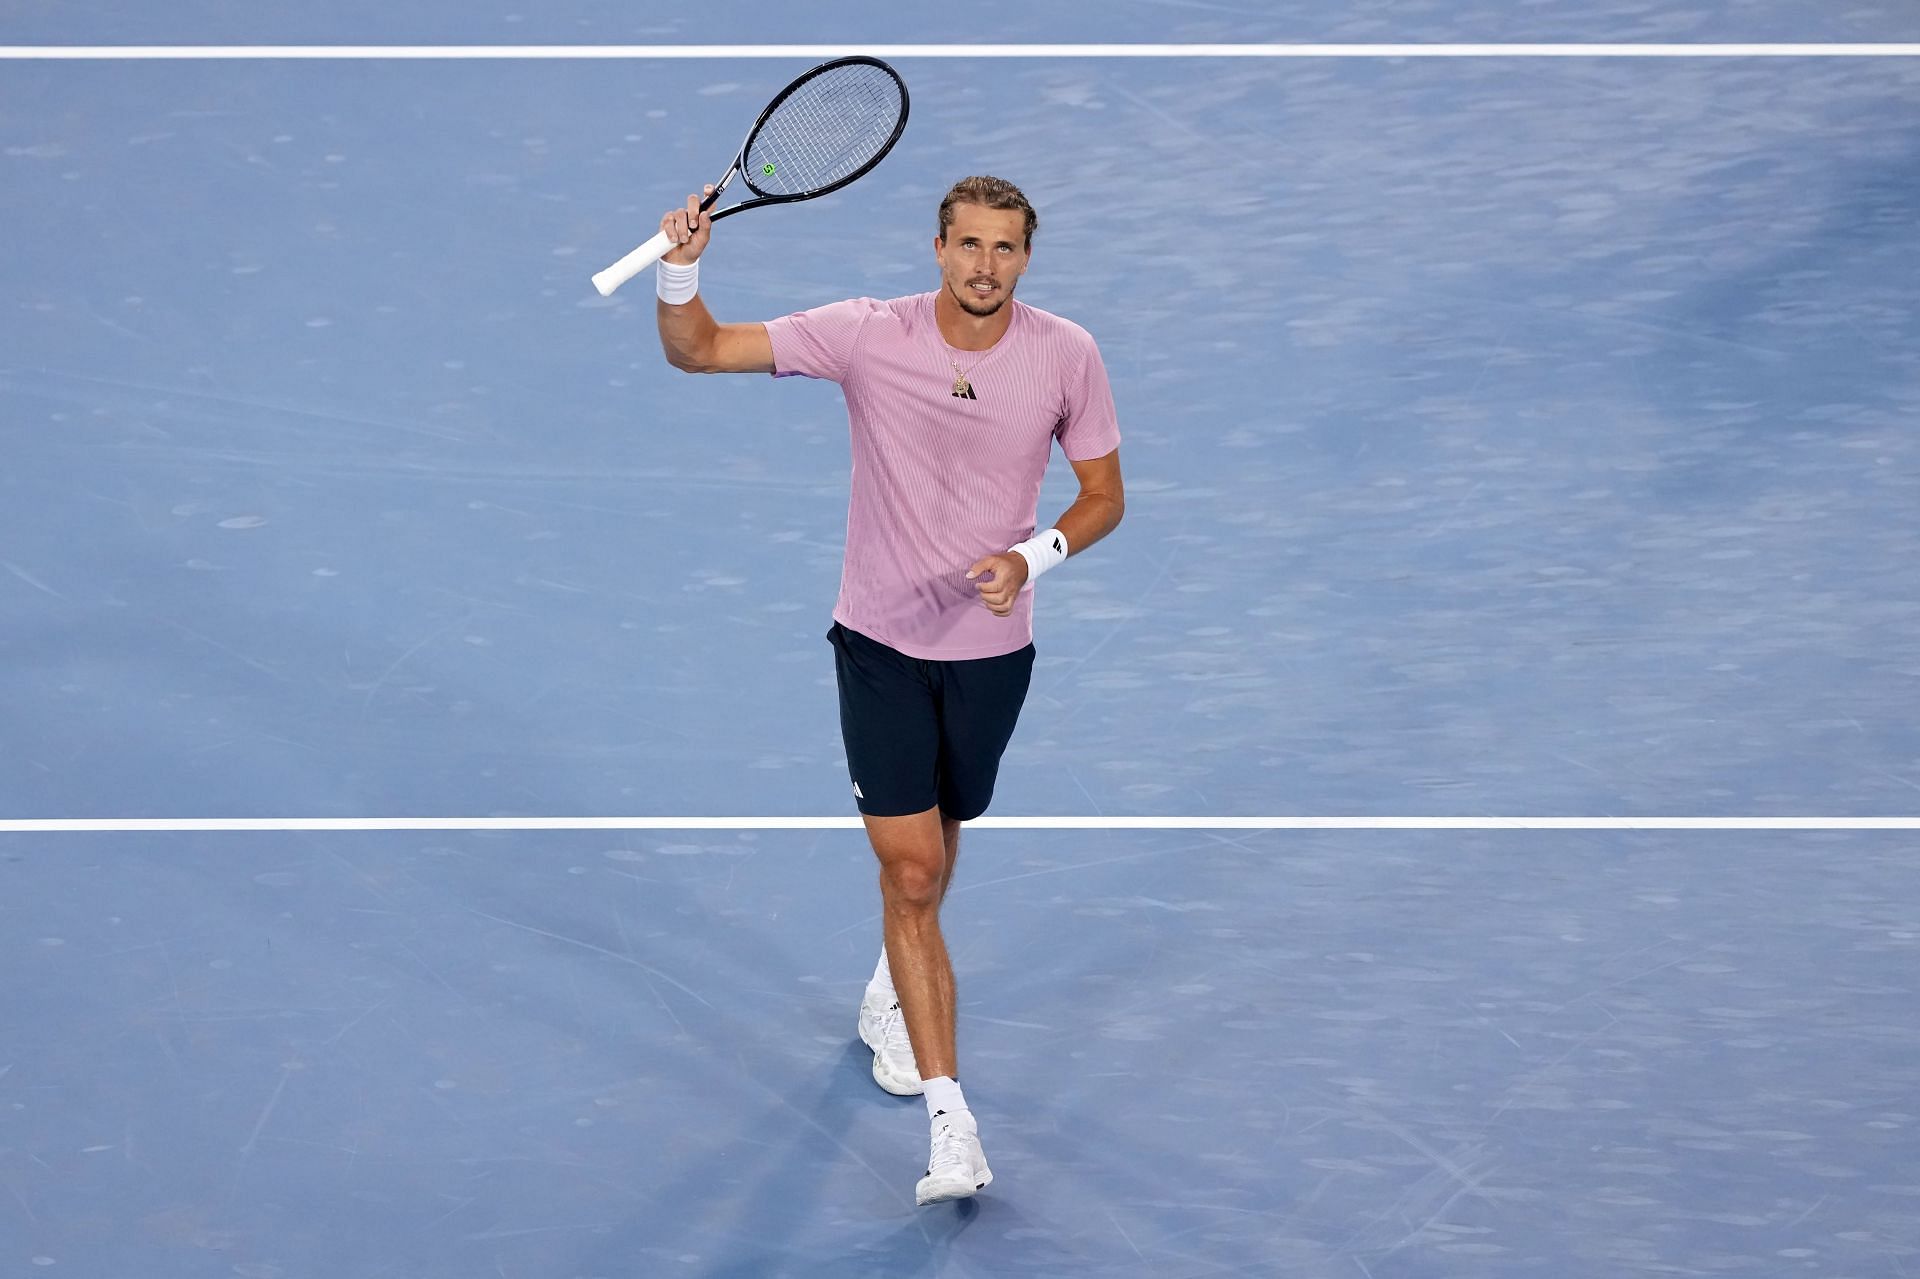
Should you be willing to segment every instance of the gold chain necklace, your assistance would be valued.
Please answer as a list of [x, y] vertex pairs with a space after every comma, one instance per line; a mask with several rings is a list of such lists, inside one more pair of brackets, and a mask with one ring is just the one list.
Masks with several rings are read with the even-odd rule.
[[[964, 371], [958, 363], [953, 348], [947, 347], [950, 365], [955, 375], [951, 391], [953, 397], [969, 399], [976, 398], [968, 376], [970, 369]], [[977, 365], [977, 358], [973, 363]]]

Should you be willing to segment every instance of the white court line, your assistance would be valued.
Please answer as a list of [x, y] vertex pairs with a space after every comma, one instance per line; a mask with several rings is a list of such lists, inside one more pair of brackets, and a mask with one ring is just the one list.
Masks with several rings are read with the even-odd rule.
[[1543, 58], [1851, 58], [1920, 56], [1920, 43], [1506, 43], [1449, 44], [1225, 43], [882, 44], [851, 42], [834, 44], [723, 45], [265, 45], [0, 46], [0, 60], [554, 60], [822, 58], [858, 53], [897, 59], [1004, 58], [1255, 58], [1280, 59]]
[[[1920, 817], [1434, 817], [1401, 816], [1069, 817], [985, 817], [967, 824], [972, 829], [1059, 830], [1591, 830], [1608, 831], [1681, 830], [1758, 831], [1819, 830], [1920, 830]], [[858, 817], [678, 817], [221, 818], [181, 819], [0, 819], [0, 833], [191, 833], [283, 831], [327, 832], [406, 831], [854, 830], [862, 827]]]

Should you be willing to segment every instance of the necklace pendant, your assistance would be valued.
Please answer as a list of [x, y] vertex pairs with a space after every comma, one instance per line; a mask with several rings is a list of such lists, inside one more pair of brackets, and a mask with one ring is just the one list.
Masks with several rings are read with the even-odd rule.
[[975, 398], [969, 382], [964, 374], [956, 374], [951, 393], [953, 397], [964, 398]]

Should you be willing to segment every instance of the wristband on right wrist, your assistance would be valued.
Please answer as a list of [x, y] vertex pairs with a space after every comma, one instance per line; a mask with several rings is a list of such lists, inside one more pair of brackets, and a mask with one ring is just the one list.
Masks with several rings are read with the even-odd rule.
[[657, 263], [657, 295], [661, 300], [674, 305], [683, 305], [694, 297], [698, 290], [699, 263], [677, 264], [668, 262], [663, 259]]

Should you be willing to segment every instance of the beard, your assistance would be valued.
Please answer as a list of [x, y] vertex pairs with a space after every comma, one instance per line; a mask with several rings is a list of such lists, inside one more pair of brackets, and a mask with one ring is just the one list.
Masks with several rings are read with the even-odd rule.
[[987, 318], [997, 313], [1013, 295], [1015, 282], [1009, 282], [1003, 291], [990, 302], [983, 303], [965, 293], [962, 289], [949, 284], [949, 292], [961, 308], [969, 314], [977, 318]]

